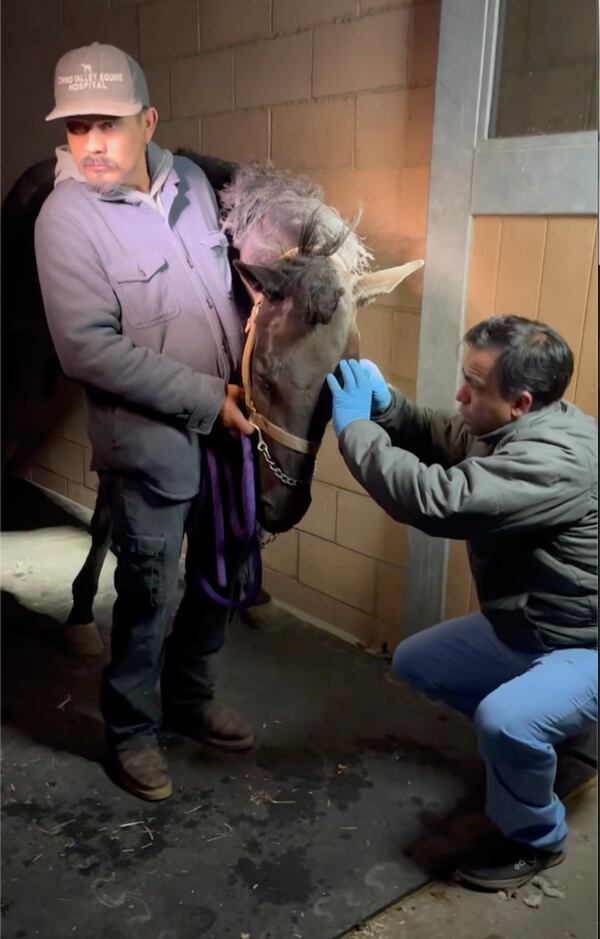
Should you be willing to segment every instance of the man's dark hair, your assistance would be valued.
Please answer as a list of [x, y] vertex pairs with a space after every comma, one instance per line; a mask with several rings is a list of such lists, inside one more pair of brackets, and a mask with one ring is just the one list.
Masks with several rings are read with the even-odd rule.
[[473, 326], [465, 333], [463, 341], [472, 347], [480, 349], [497, 348], [500, 352], [495, 368], [501, 395], [506, 400], [510, 400], [523, 391], [529, 391], [533, 398], [532, 410], [536, 410], [562, 398], [573, 373], [574, 361], [572, 352], [565, 340], [553, 329], [545, 324], [515, 315], [491, 317]]

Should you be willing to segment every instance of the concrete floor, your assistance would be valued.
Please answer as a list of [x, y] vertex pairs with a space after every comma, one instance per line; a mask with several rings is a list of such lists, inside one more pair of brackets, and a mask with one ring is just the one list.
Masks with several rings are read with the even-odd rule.
[[[510, 939], [527, 934], [528, 939], [591, 939], [597, 935], [597, 789], [594, 777], [573, 793], [567, 803], [571, 834], [566, 862], [551, 872], [548, 880], [560, 887], [564, 894], [561, 898], [545, 896], [540, 889], [527, 885], [508, 901], [497, 895], [472, 892], [450, 882], [436, 881], [345, 935], [373, 939], [444, 939], [451, 937], [462, 939]], [[27, 531], [4, 531], [2, 538], [2, 587], [16, 597], [27, 595], [28, 581], [37, 580], [33, 576], [42, 565], [47, 576], [43, 589], [28, 593], [27, 605], [42, 612], [47, 609], [49, 596], [54, 592], [59, 570], [77, 570], [85, 550], [85, 529], [66, 531], [58, 527], [35, 528], [33, 517]], [[112, 558], [103, 571], [99, 595], [106, 597], [112, 593]], [[77, 509], [76, 514], [84, 525], [90, 515], [85, 509]], [[528, 906], [524, 901], [536, 896], [542, 900], [538, 907]], [[68, 594], [64, 590], [63, 615], [68, 613]], [[249, 932], [249, 939], [261, 939], [260, 935]], [[6, 524], [7, 510], [4, 506], [5, 529], [12, 526]]]
[[[546, 897], [539, 888], [527, 885], [519, 889], [513, 899], [506, 900], [497, 895], [467, 890], [452, 882], [437, 880], [345, 936], [360, 939], [482, 939], [595, 939], [598, 934], [597, 904], [597, 782], [594, 778], [567, 799], [567, 811], [570, 829], [568, 854], [563, 864], [548, 873], [548, 882], [559, 887], [564, 894], [563, 898]], [[542, 898], [538, 908], [527, 906], [524, 901], [532, 897]]]

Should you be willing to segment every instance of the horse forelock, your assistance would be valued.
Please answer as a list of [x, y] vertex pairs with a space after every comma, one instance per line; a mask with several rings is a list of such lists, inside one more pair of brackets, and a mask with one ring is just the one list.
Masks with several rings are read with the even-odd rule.
[[229, 233], [235, 246], [242, 250], [242, 243], [247, 251], [256, 228], [261, 229], [255, 240], [261, 242], [261, 249], [264, 254], [266, 238], [272, 243], [274, 254], [281, 254], [288, 248], [303, 241], [308, 246], [308, 237], [313, 248], [339, 239], [338, 257], [347, 270], [357, 275], [369, 271], [373, 257], [355, 231], [356, 222], [349, 226], [334, 208], [323, 203], [323, 192], [307, 178], [257, 163], [250, 163], [239, 167], [232, 182], [222, 192], [222, 229]]

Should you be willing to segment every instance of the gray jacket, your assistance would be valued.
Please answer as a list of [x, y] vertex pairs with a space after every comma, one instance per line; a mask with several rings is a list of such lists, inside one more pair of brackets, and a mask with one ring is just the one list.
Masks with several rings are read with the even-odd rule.
[[557, 402], [479, 438], [471, 437], [460, 415], [450, 418], [437, 412], [418, 408], [395, 391], [390, 407], [374, 422], [361, 420], [349, 424], [339, 436], [340, 450], [354, 477], [393, 518], [434, 536], [468, 540], [470, 561], [481, 607], [501, 638], [513, 647], [545, 651], [564, 646], [596, 646], [597, 638], [597, 440], [595, 422], [569, 403]]
[[226, 237], [219, 231], [217, 201], [205, 175], [193, 162], [149, 144], [148, 155], [152, 183], [149, 195], [126, 188], [101, 196], [82, 179], [67, 148], [59, 148], [55, 187], [43, 206], [36, 223], [35, 244], [38, 271], [48, 323], [61, 365], [67, 375], [84, 383], [89, 401], [89, 434], [93, 449], [92, 469], [139, 474], [157, 492], [169, 498], [186, 499], [197, 493], [200, 479], [199, 437], [210, 433], [224, 398], [225, 386], [240, 358], [244, 323], [233, 301]]

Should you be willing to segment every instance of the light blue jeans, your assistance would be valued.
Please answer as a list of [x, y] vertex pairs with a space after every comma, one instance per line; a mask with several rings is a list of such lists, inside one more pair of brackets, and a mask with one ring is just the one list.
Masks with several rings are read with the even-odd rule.
[[575, 735], [590, 722], [597, 721], [597, 650], [581, 648], [558, 649], [546, 654], [513, 650], [498, 639], [489, 621], [479, 612], [438, 624], [401, 642], [393, 654], [393, 674], [429, 696], [445, 702], [473, 720], [487, 777], [486, 813], [505, 836], [537, 848], [561, 850], [567, 835], [564, 807], [554, 792], [557, 761], [554, 745]]

